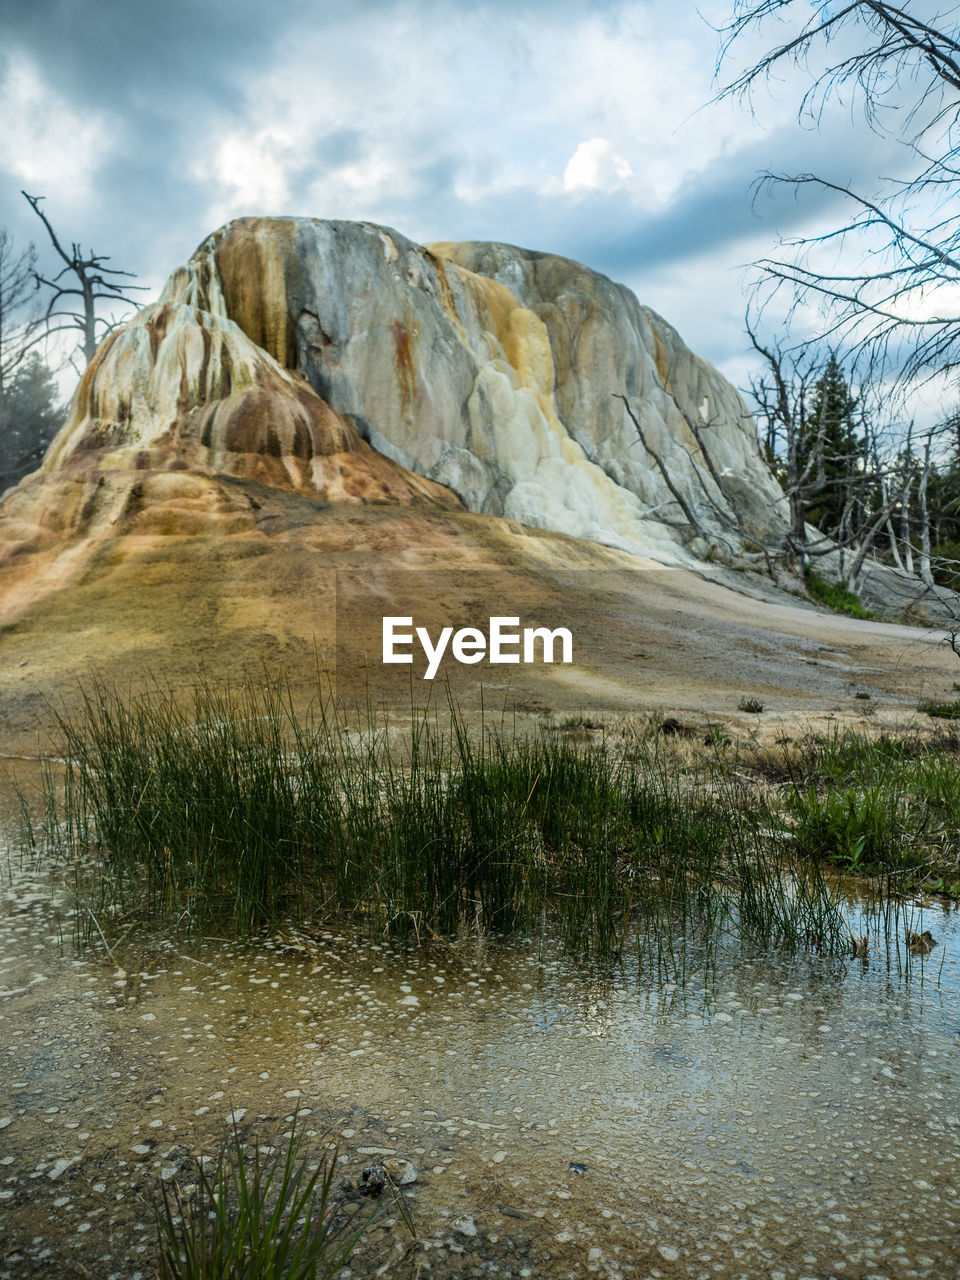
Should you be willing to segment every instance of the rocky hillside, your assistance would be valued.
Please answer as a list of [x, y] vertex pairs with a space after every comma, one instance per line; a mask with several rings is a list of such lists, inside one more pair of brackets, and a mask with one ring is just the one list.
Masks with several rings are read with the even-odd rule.
[[418, 245], [378, 225], [305, 219], [242, 219], [214, 232], [170, 278], [160, 298], [103, 342], [38, 477], [27, 481], [0, 507], [0, 539], [30, 545], [53, 520], [57, 533], [119, 532], [131, 520], [183, 533], [232, 527], [201, 477], [231, 476], [329, 502], [455, 505], [652, 557], [661, 563], [694, 565], [703, 557], [748, 564], [765, 544], [778, 544], [787, 526], [783, 497], [760, 456], [753, 423], [737, 391], [625, 288], [573, 261], [498, 244]]

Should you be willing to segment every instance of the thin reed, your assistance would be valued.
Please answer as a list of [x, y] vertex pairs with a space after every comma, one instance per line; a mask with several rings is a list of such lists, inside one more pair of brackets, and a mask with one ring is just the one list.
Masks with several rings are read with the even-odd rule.
[[128, 699], [99, 686], [91, 691], [80, 714], [58, 718], [56, 751], [66, 765], [49, 773], [43, 814], [32, 838], [54, 855], [72, 857], [85, 919], [114, 922], [144, 915], [248, 933], [287, 919], [308, 920], [352, 913], [379, 931], [422, 936], [468, 930], [539, 932], [547, 923], [575, 950], [616, 959], [627, 946], [668, 952], [694, 938], [708, 946], [730, 937], [752, 946], [840, 952], [848, 945], [838, 890], [826, 873], [831, 862], [797, 835], [803, 816], [769, 800], [718, 756], [681, 766], [644, 732], [588, 744], [555, 735], [521, 737], [506, 724], [469, 726], [456, 707], [412, 712], [406, 726], [390, 725], [368, 713], [350, 718], [319, 701], [308, 715], [296, 715], [281, 681], [228, 690], [200, 683], [187, 705], [161, 690]]

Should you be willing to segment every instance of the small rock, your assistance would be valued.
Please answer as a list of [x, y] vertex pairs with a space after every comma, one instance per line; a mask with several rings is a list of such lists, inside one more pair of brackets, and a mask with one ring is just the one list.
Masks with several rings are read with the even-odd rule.
[[928, 929], [922, 933], [912, 932], [908, 931], [907, 936], [908, 945], [912, 954], [917, 954], [924, 955], [929, 954], [933, 947], [939, 944]]
[[457, 1233], [465, 1237], [472, 1238], [478, 1236], [478, 1230], [477, 1225], [473, 1216], [465, 1216], [454, 1221], [453, 1228]]
[[398, 1186], [408, 1185], [417, 1181], [417, 1170], [411, 1162], [403, 1159], [393, 1159], [386, 1162], [386, 1169], [392, 1181]]
[[358, 1185], [358, 1189], [362, 1194], [370, 1196], [379, 1196], [383, 1191], [387, 1183], [388, 1176], [383, 1164], [378, 1162], [363, 1169]]

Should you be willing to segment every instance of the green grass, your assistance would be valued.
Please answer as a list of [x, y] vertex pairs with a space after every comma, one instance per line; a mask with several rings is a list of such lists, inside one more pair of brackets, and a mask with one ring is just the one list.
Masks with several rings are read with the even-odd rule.
[[933, 718], [950, 719], [960, 719], [960, 700], [949, 702], [940, 702], [930, 699], [918, 702], [918, 711]]
[[818, 793], [814, 788], [789, 795], [787, 809], [794, 819], [793, 833], [798, 854], [803, 858], [828, 861], [846, 871], [872, 873], [895, 867], [899, 870], [920, 863], [916, 830], [910, 830], [906, 816], [900, 806], [896, 788], [877, 785]]
[[748, 763], [781, 790], [783, 815], [793, 835], [798, 855], [869, 875], [895, 873], [908, 879], [926, 870], [948, 883], [960, 878], [960, 738], [951, 733], [871, 736], [851, 729], [835, 730], [830, 734], [807, 737], [773, 752], [759, 749]]
[[200, 927], [249, 934], [287, 921], [354, 920], [378, 935], [421, 937], [469, 932], [539, 934], [546, 928], [578, 953], [617, 960], [629, 947], [657, 959], [692, 942], [709, 947], [733, 938], [749, 946], [844, 950], [845, 938], [836, 870], [874, 877], [887, 888], [960, 883], [960, 737], [951, 731], [880, 737], [841, 729], [776, 748], [712, 746], [647, 730], [524, 737], [506, 723], [469, 727], [455, 706], [411, 713], [405, 725], [388, 724], [369, 713], [348, 717], [319, 702], [311, 715], [296, 715], [281, 683], [251, 684], [235, 691], [199, 684], [187, 706], [161, 690], [133, 699], [96, 687], [78, 715], [60, 717], [49, 774], [42, 812], [27, 836], [37, 850], [71, 865], [77, 889], [77, 932], [109, 941], [147, 917], [187, 930]]
[[724, 752], [692, 769], [676, 765], [657, 735], [585, 742], [556, 736], [523, 738], [503, 724], [471, 732], [456, 708], [415, 713], [403, 734], [367, 715], [349, 720], [320, 705], [312, 716], [295, 716], [280, 683], [231, 691], [200, 684], [187, 707], [162, 691], [130, 700], [96, 687], [78, 716], [60, 716], [54, 751], [67, 765], [48, 774], [44, 816], [31, 838], [51, 856], [72, 861], [84, 928], [115, 932], [144, 917], [247, 934], [285, 921], [352, 916], [379, 933], [420, 936], [470, 930], [537, 934], [547, 925], [578, 952], [616, 959], [627, 945], [655, 949], [678, 934], [712, 944], [731, 936], [751, 945], [837, 949], [843, 930], [837, 895], [814, 861], [799, 865], [790, 834], [725, 765]]
[[827, 607], [856, 618], [867, 620], [873, 618], [874, 614], [863, 607], [858, 597], [841, 583], [831, 583], [812, 570], [808, 570], [805, 575], [806, 584], [810, 595], [813, 599]]
[[158, 1241], [158, 1280], [329, 1280], [339, 1272], [371, 1222], [367, 1214], [358, 1226], [339, 1226], [331, 1195], [336, 1161], [325, 1154], [313, 1168], [304, 1154], [296, 1119], [285, 1144], [266, 1155], [257, 1145], [248, 1156], [236, 1128], [219, 1152], [212, 1174], [200, 1163], [193, 1197], [185, 1198], [178, 1185], [163, 1185], [155, 1206]]

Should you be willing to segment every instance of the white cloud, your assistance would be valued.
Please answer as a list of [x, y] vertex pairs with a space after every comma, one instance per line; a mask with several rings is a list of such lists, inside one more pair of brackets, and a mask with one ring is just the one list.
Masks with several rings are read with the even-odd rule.
[[[264, 211], [275, 212], [283, 209], [289, 196], [287, 168], [291, 161], [292, 149], [290, 133], [283, 129], [261, 129], [251, 133], [239, 129], [230, 131], [217, 145], [212, 159], [212, 172], [218, 188], [210, 209], [212, 223], [221, 223], [236, 215]], [[200, 179], [211, 172], [210, 160], [195, 166], [195, 175]]]
[[629, 180], [636, 176], [627, 160], [616, 150], [611, 142], [601, 137], [596, 137], [579, 144], [564, 170], [563, 183], [564, 190], [571, 191], [579, 189], [614, 190], [629, 184]]
[[[399, 9], [382, 11], [376, 23], [347, 16], [323, 26], [293, 26], [269, 63], [244, 83], [245, 106], [218, 140], [197, 136], [197, 169], [217, 182], [210, 199], [212, 221], [255, 208], [279, 213], [292, 190], [307, 194], [316, 207], [298, 210], [324, 216], [397, 218], [390, 209], [415, 200], [421, 171], [436, 163], [448, 166], [450, 194], [467, 204], [522, 190], [568, 198], [573, 191], [631, 189], [648, 205], [659, 204], [733, 139], [756, 135], [756, 126], [745, 113], [724, 108], [687, 126], [684, 121], [709, 97], [714, 36], [696, 17], [671, 38], [664, 35], [662, 4], [625, 5], [612, 19], [586, 8], [581, 16], [546, 29], [538, 16], [520, 11], [491, 24], [488, 12], [463, 10], [442, 25], [413, 21]], [[314, 161], [318, 141], [347, 128], [363, 136], [363, 154], [339, 160]], [[264, 148], [264, 138], [285, 138], [284, 148]], [[438, 225], [424, 228], [441, 239], [447, 229]], [[430, 207], [424, 202], [423, 223], [429, 223]]]
[[[346, 11], [322, 23], [294, 19], [261, 67], [242, 82], [240, 109], [196, 135], [193, 171], [206, 191], [209, 224], [243, 213], [296, 213], [387, 221], [416, 238], [441, 239], [457, 234], [503, 236], [537, 241], [536, 227], [496, 226], [485, 213], [498, 201], [517, 209], [527, 195], [532, 209], [545, 196], [559, 208], [590, 193], [625, 195], [647, 212], [663, 207], [722, 154], [755, 141], [761, 130], [749, 114], [732, 103], [701, 109], [711, 96], [716, 34], [697, 15], [672, 23], [665, 0], [646, 0], [600, 11], [587, 6], [553, 25], [521, 6], [492, 23], [486, 7], [460, 9], [444, 23], [425, 22], [423, 13], [391, 6], [380, 9], [376, 22]], [[352, 153], [330, 154], [324, 140], [349, 131], [356, 138]]]
[[[130, 56], [119, 59], [109, 98], [90, 75], [84, 42], [58, 38], [49, 66], [24, 52], [45, 47], [39, 38], [0, 54], [0, 179], [14, 197], [4, 219], [19, 237], [36, 235], [35, 221], [14, 193], [21, 186], [48, 194], [57, 226], [79, 228], [132, 269], [164, 269], [215, 225], [242, 213], [297, 214], [387, 222], [415, 239], [492, 238], [580, 257], [632, 285], [706, 355], [737, 362], [744, 348], [739, 264], [776, 252], [776, 232], [796, 233], [798, 216], [790, 191], [751, 212], [749, 185], [755, 168], [812, 169], [845, 182], [858, 173], [891, 171], [873, 136], [838, 103], [830, 102], [822, 131], [798, 132], [792, 117], [808, 76], [791, 70], [757, 98], [760, 122], [740, 103], [711, 104], [717, 33], [697, 13], [716, 23], [726, 18], [730, 0], [706, 0], [679, 10], [667, 0], [566, 4], [561, 16], [527, 4], [446, 5], [390, 0], [380, 5], [289, 5], [254, 48], [244, 46], [242, 59], [213, 46], [203, 54], [208, 75], [178, 79], [177, 62], [165, 63], [134, 21], [121, 34]], [[236, 0], [236, 8], [250, 18], [254, 0]], [[739, 48], [747, 62], [763, 44]], [[147, 91], [161, 75], [165, 93]]]
[[7, 56], [0, 81], [0, 117], [4, 121], [0, 139], [0, 167], [28, 187], [42, 187], [42, 194], [75, 197], [79, 191], [89, 191], [100, 167], [116, 147], [116, 137], [104, 118], [93, 109], [75, 110], [43, 77], [36, 65], [22, 54]]

